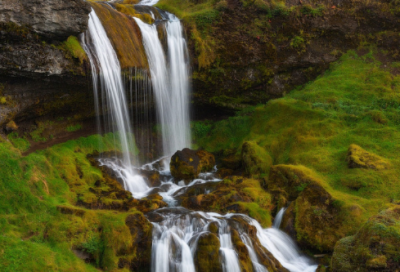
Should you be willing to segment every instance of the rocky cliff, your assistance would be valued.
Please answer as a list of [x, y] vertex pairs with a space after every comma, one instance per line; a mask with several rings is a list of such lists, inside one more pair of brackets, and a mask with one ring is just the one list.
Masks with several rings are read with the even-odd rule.
[[91, 93], [86, 75], [86, 56], [75, 36], [85, 31], [87, 27], [90, 6], [82, 0], [62, 1], [51, 0], [47, 1], [18, 1], [0, 0], [0, 126], [15, 118], [19, 122], [39, 117], [51, 112], [54, 117], [57, 113], [79, 114], [84, 110], [91, 109], [88, 105], [91, 101]]

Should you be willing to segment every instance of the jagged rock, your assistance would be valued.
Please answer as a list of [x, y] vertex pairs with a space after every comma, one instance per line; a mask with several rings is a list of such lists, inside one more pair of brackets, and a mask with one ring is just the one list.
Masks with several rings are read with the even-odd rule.
[[170, 167], [172, 176], [177, 179], [193, 179], [197, 177], [202, 172], [211, 171], [215, 164], [215, 159], [213, 155], [206, 151], [196, 151], [186, 148], [181, 151], [177, 151], [171, 158]]
[[399, 260], [400, 252], [400, 205], [395, 206], [383, 211], [369, 219], [354, 236], [349, 236], [344, 238], [337, 242], [333, 254], [331, 262], [331, 272], [350, 272], [357, 271], [361, 272], [380, 271], [400, 271], [400, 264]]
[[256, 175], [264, 174], [268, 174], [270, 168], [272, 164], [272, 159], [266, 150], [261, 147], [255, 142], [248, 141], [250, 142], [245, 142], [242, 146], [242, 163], [245, 169], [246, 173], [251, 176]]
[[39, 34], [47, 37], [51, 39], [57, 39], [61, 40], [65, 39], [71, 35], [78, 35], [86, 30], [88, 23], [88, 15], [90, 11], [90, 6], [84, 0], [70, 0], [66, 1], [52, 0], [0, 0], [0, 23], [7, 23], [12, 22], [21, 26], [26, 25], [31, 26], [34, 31]]
[[349, 168], [362, 168], [378, 170], [382, 170], [387, 169], [390, 167], [390, 163], [386, 160], [383, 158], [379, 156], [369, 152], [363, 149], [360, 146], [353, 144], [349, 147], [346, 160]]

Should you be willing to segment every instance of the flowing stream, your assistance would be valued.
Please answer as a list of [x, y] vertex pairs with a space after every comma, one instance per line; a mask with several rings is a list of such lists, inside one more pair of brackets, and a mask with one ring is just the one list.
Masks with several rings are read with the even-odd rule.
[[[184, 194], [186, 189], [200, 184], [220, 182], [215, 176], [216, 168], [214, 172], [201, 174], [199, 178], [186, 185], [182, 182], [174, 181], [168, 168], [170, 157], [174, 152], [190, 145], [189, 120], [189, 101], [188, 60], [186, 44], [180, 22], [173, 14], [164, 13], [163, 18], [167, 40], [166, 52], [159, 37], [156, 25], [149, 25], [135, 18], [141, 30], [150, 68], [151, 82], [156, 102], [158, 115], [162, 127], [163, 147], [164, 157], [154, 162], [135, 167], [135, 159], [130, 152], [134, 144], [130, 118], [128, 112], [128, 103], [121, 74], [121, 68], [116, 54], [96, 13], [91, 11], [88, 31], [82, 36], [82, 44], [90, 59], [97, 112], [100, 117], [100, 109], [108, 109], [101, 115], [108, 116], [104, 122], [116, 135], [116, 143], [123, 151], [121, 155], [106, 159], [98, 159], [102, 164], [111, 168], [123, 182], [126, 189], [132, 192], [134, 198], [140, 198], [157, 191], [170, 206], [150, 213], [157, 216], [158, 220], [151, 220], [154, 226], [153, 235], [151, 272], [195, 272], [198, 241], [205, 235], [214, 234], [220, 241], [219, 251], [221, 267], [224, 272], [241, 272], [239, 254], [232, 239], [233, 231], [237, 231], [241, 240], [247, 249], [247, 255], [255, 272], [268, 272], [266, 258], [261, 258], [267, 249], [282, 266], [293, 272], [310, 272], [316, 270], [317, 265], [300, 253], [295, 244], [279, 227], [285, 210], [281, 210], [276, 216], [274, 227], [265, 229], [255, 220], [244, 214], [229, 214], [223, 215], [211, 212], [190, 211], [177, 205], [179, 195]], [[161, 185], [153, 188], [148, 185], [144, 178], [137, 173], [150, 170], [160, 172]], [[250, 227], [256, 231], [250, 232]], [[155, 1], [147, 0], [150, 4]], [[130, 90], [132, 100], [132, 87]]]

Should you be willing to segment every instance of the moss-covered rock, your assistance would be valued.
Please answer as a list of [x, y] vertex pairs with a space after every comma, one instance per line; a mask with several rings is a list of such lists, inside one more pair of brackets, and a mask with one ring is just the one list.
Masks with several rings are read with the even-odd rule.
[[220, 242], [218, 238], [215, 234], [211, 233], [206, 233], [201, 236], [198, 241], [197, 248], [194, 258], [195, 268], [196, 266], [196, 271], [201, 272], [222, 272], [222, 265], [220, 253], [219, 251], [220, 247]]
[[195, 185], [188, 189], [183, 189], [177, 192], [179, 203], [184, 207], [195, 210], [220, 212], [221, 213], [231, 212], [247, 214], [260, 222], [265, 227], [271, 226], [271, 220], [270, 211], [272, 207], [271, 204], [271, 196], [261, 188], [260, 181], [261, 180], [245, 178], [237, 176], [233, 176], [219, 183], [214, 183]]
[[251, 176], [256, 175], [264, 174], [268, 174], [270, 168], [272, 164], [272, 159], [266, 150], [261, 147], [255, 142], [248, 141], [250, 142], [245, 142], [242, 146], [242, 154], [241, 152], [242, 159], [242, 163], [245, 169], [246, 173]]
[[115, 50], [118, 56], [122, 69], [133, 67], [142, 68], [148, 68], [148, 64], [147, 59], [143, 45], [141, 33], [139, 28], [133, 18], [112, 8], [106, 4], [90, 2], [91, 5], [100, 19]]
[[363, 149], [360, 146], [353, 144], [349, 147], [346, 160], [349, 168], [362, 168], [378, 170], [382, 170], [386, 169], [390, 167], [390, 163], [388, 161], [381, 157], [375, 154], [369, 152]]
[[355, 235], [344, 238], [337, 242], [332, 256], [331, 267], [331, 272], [350, 272], [357, 271], [361, 272], [380, 271], [398, 271], [400, 267], [400, 206], [396, 205], [370, 218]]
[[311, 170], [303, 166], [285, 165], [277, 165], [271, 167], [269, 177], [264, 179], [265, 181], [265, 189], [273, 195], [273, 199], [274, 203], [277, 207], [277, 210], [288, 206], [288, 202], [294, 201], [305, 188], [310, 184], [318, 184], [318, 182]]
[[202, 150], [196, 151], [186, 148], [184, 150], [178, 151], [172, 156], [170, 164], [171, 173], [174, 178], [179, 179], [183, 179], [187, 180], [196, 178], [202, 172], [211, 171], [215, 164], [215, 158], [211, 153]]
[[313, 171], [302, 166], [279, 165], [272, 167], [267, 184], [268, 190], [273, 194], [275, 203], [279, 208], [283, 207], [290, 203], [290, 204], [284, 216], [281, 227], [299, 243], [303, 246], [312, 249], [322, 252], [332, 251], [337, 241], [346, 236], [348, 232], [354, 231], [357, 226], [357, 222], [360, 222], [363, 209], [357, 205], [335, 197], [327, 190], [325, 182], [315, 175]]

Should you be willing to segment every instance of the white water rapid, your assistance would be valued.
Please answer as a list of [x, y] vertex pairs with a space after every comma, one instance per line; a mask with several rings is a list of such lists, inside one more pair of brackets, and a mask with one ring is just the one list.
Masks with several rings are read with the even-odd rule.
[[[103, 115], [105, 118], [104, 126], [109, 126], [109, 129], [116, 134], [116, 145], [121, 147], [122, 153], [118, 164], [110, 162], [106, 159], [101, 162], [111, 167], [119, 176], [123, 180], [125, 189], [131, 191], [133, 195], [140, 195], [149, 189], [147, 183], [141, 176], [136, 174], [133, 167], [134, 159], [130, 153], [135, 146], [127, 106], [127, 100], [125, 94], [125, 90], [121, 75], [121, 69], [119, 61], [104, 28], [101, 23], [94, 10], [89, 15], [88, 31], [83, 35], [82, 44], [90, 60], [92, 71], [93, 86], [95, 98], [95, 107], [97, 115], [101, 117], [99, 101], [101, 99], [103, 106]], [[100, 120], [98, 125], [100, 128]]]
[[183, 30], [179, 19], [170, 13], [165, 13], [163, 22], [165, 22], [165, 30], [167, 38], [168, 53], [165, 53], [161, 42], [159, 38], [156, 24], [150, 25], [141, 21], [140, 19], [134, 18], [142, 32], [143, 42], [147, 56], [149, 65], [154, 96], [157, 107], [157, 114], [162, 130], [163, 152], [164, 156], [172, 156], [176, 151], [190, 146], [191, 141], [190, 132], [189, 101], [189, 93], [190, 89], [188, 75], [189, 75], [188, 54], [185, 38], [183, 36]]

